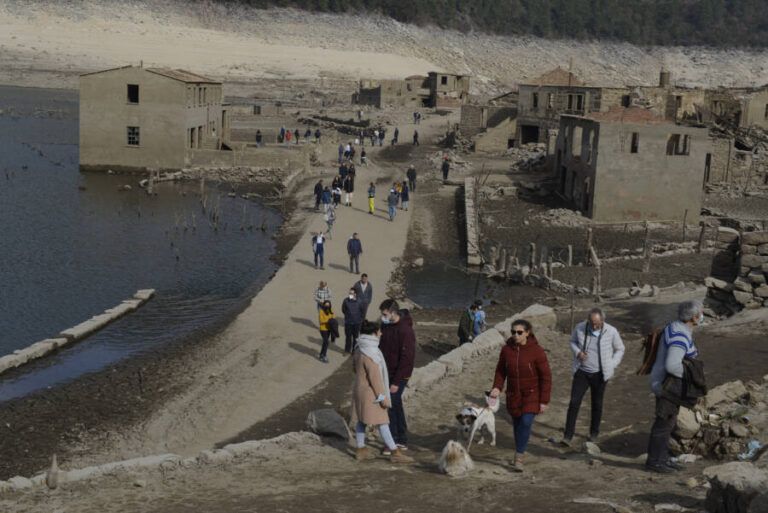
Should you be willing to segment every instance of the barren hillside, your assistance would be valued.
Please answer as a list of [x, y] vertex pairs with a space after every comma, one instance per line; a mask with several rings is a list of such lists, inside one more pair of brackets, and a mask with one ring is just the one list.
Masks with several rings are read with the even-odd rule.
[[226, 8], [205, 2], [185, 3], [171, 0], [119, 2], [23, 2], [16, 0], [0, 0], [0, 83], [75, 88], [77, 73], [142, 61], [146, 64], [189, 68], [234, 82], [246, 82], [258, 79], [338, 79], [354, 81], [363, 76], [396, 78], [437, 68], [475, 75], [475, 93], [494, 93], [558, 65], [569, 66], [593, 84], [654, 83], [662, 64], [674, 71], [676, 82], [687, 85], [757, 85], [768, 83], [768, 52], [680, 47], [643, 48], [620, 43], [552, 41], [530, 37], [502, 37], [404, 25], [388, 18], [317, 14], [287, 9], [261, 10], [239, 7]]

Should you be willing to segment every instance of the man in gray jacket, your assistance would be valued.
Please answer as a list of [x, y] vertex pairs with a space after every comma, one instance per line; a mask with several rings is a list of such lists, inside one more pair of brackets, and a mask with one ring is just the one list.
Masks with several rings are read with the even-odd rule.
[[599, 435], [602, 412], [603, 399], [607, 383], [613, 376], [623, 357], [625, 350], [622, 340], [616, 328], [605, 322], [604, 312], [599, 308], [591, 308], [587, 320], [578, 324], [571, 335], [570, 344], [574, 356], [573, 367], [573, 377], [570, 402], [567, 415], [563, 444], [569, 446], [575, 432], [576, 422], [580, 406], [587, 389], [591, 390], [591, 416], [589, 440], [595, 442]]
[[366, 318], [368, 308], [372, 301], [373, 295], [373, 290], [367, 274], [363, 273], [360, 278], [361, 279], [352, 286], [356, 293], [357, 298], [361, 305], [364, 321]]
[[665, 328], [660, 338], [655, 361], [651, 373], [651, 390], [656, 396], [655, 420], [650, 433], [647, 457], [645, 466], [647, 470], [659, 473], [670, 473], [680, 469], [679, 465], [670, 460], [669, 455], [668, 442], [677, 420], [679, 405], [662, 396], [664, 382], [668, 375], [683, 379], [684, 369], [683, 360], [687, 358], [692, 359], [698, 358], [698, 351], [693, 340], [693, 328], [700, 325], [704, 319], [702, 302], [695, 300], [682, 302], [678, 307], [678, 319], [668, 324]]

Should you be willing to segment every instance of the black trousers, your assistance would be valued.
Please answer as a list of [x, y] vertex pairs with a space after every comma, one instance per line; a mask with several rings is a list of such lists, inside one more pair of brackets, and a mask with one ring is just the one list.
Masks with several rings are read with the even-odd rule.
[[568, 408], [564, 438], [570, 439], [574, 436], [576, 423], [581, 403], [588, 388], [591, 392], [591, 411], [590, 436], [598, 436], [600, 429], [600, 424], [602, 415], [603, 401], [606, 384], [603, 378], [602, 372], [592, 373], [587, 373], [582, 370], [577, 370], [573, 377], [570, 403]]
[[398, 392], [391, 394], [391, 402], [392, 406], [388, 411], [390, 423], [389, 424], [390, 430], [394, 440], [397, 444], [406, 445], [408, 441], [407, 424], [406, 418], [403, 406], [402, 396], [409, 381], [405, 380], [398, 384], [399, 387]]
[[648, 446], [646, 464], [651, 465], [660, 465], [666, 463], [669, 459], [669, 448], [668, 444], [672, 433], [676, 425], [679, 410], [679, 406], [675, 405], [666, 399], [656, 397], [656, 412], [654, 424], [651, 429]]
[[413, 180], [409, 179], [409, 187], [411, 191], [411, 192], [415, 192], [416, 185], [416, 181], [415, 179]]
[[345, 352], [350, 353], [355, 349], [360, 332], [361, 324], [345, 324], [344, 328], [345, 332]]
[[320, 353], [320, 357], [326, 357], [331, 337], [331, 331], [321, 331], [320, 332], [322, 340], [322, 345]]

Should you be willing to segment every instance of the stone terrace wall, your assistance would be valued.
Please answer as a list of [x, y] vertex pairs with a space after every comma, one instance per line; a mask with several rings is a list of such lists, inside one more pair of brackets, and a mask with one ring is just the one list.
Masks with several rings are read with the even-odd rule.
[[760, 231], [740, 233], [733, 229], [720, 227], [718, 231], [715, 254], [713, 260], [711, 276], [705, 279], [705, 283], [708, 288], [707, 305], [716, 315], [729, 315], [745, 308], [749, 309], [768, 307], [768, 231]]

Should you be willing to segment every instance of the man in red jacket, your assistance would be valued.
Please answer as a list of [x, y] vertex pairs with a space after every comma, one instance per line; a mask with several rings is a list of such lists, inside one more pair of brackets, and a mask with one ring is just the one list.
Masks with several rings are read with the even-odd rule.
[[415, 337], [412, 318], [407, 310], [400, 310], [398, 303], [392, 299], [387, 299], [380, 304], [381, 317], [381, 334], [379, 346], [386, 362], [390, 385], [391, 402], [392, 406], [389, 410], [390, 430], [399, 449], [407, 451], [407, 425], [402, 400], [402, 395], [414, 368], [415, 350]]

